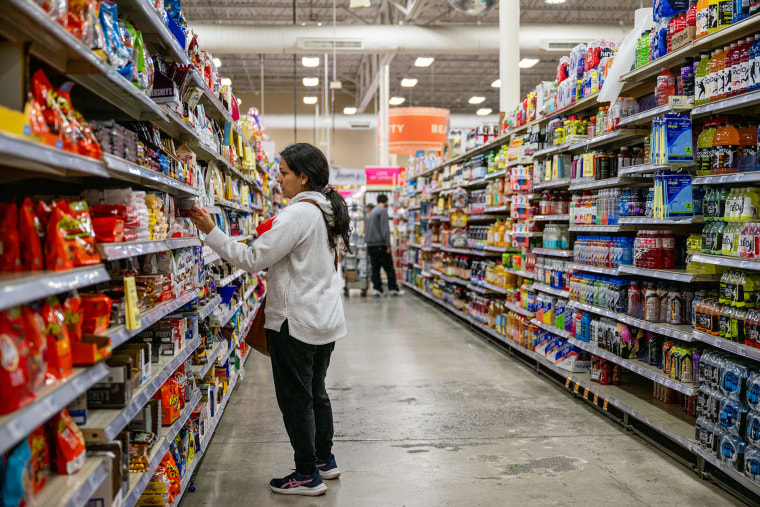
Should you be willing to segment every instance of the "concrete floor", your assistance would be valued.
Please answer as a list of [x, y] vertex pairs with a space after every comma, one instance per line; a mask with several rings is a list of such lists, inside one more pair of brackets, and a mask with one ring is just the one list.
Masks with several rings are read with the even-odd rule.
[[291, 451], [276, 404], [268, 359], [255, 353], [247, 363], [246, 376], [232, 396], [198, 473], [195, 491], [186, 494], [182, 506], [414, 506], [583, 505], [667, 506], [672, 505], [726, 506], [742, 504], [662, 453], [564, 392], [561, 388], [505, 355], [451, 318], [409, 293], [404, 298], [375, 300], [353, 296], [344, 302], [350, 335], [338, 342], [327, 378], [334, 411], [336, 438], [334, 450], [342, 475], [339, 480], [327, 481], [327, 496], [311, 498], [271, 494], [267, 483], [272, 477], [287, 475], [293, 467]]

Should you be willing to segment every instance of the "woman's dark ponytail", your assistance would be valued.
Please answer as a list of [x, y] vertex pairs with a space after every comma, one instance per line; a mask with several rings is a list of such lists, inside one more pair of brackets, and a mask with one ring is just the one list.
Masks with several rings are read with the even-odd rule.
[[332, 249], [337, 247], [336, 238], [342, 238], [344, 245], [344, 251], [351, 253], [350, 243], [351, 221], [346, 202], [337, 190], [331, 189], [325, 193], [325, 189], [328, 185], [329, 179], [329, 164], [323, 153], [313, 145], [306, 143], [298, 143], [289, 146], [280, 152], [280, 156], [285, 159], [288, 166], [296, 175], [305, 174], [307, 177], [312, 190], [324, 193], [331, 205], [333, 214], [333, 222], [328, 235], [329, 244]]

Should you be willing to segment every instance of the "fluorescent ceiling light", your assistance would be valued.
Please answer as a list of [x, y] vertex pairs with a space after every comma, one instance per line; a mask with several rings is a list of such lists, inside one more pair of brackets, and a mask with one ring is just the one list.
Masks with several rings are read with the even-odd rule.
[[342, 82], [340, 81], [330, 81], [329, 85], [330, 89], [342, 89]]
[[410, 78], [403, 78], [401, 82], [401, 86], [404, 87], [414, 87], [418, 83], [418, 79]]
[[220, 82], [222, 86], [230, 86], [232, 83], [231, 79], [229, 78], [222, 78]]
[[307, 77], [303, 78], [303, 85], [309, 87], [314, 87], [319, 85], [319, 78], [315, 77]]
[[529, 58], [523, 58], [519, 63], [519, 67], [522, 68], [530, 68], [534, 66], [540, 61], [539, 59]]
[[216, 67], [218, 68], [222, 66], [222, 61], [218, 58], [213, 58], [213, 60], [212, 60]]
[[348, 115], [352, 115], [357, 113], [357, 108], [355, 107], [345, 107], [343, 110], [343, 114]]
[[501, 86], [501, 81], [499, 78], [491, 83], [491, 87], [498, 88], [502, 87]]
[[302, 57], [302, 65], [306, 67], [315, 67], [319, 66], [320, 61], [319, 57]]
[[566, 2], [566, 0], [545, 0], [545, 3], [550, 4], [561, 4]]
[[318, 100], [319, 99], [315, 96], [306, 96], [303, 98], [303, 102], [306, 104], [316, 104]]
[[490, 108], [482, 108], [478, 110], [477, 110], [476, 114], [480, 116], [485, 116], [491, 114], [493, 110]]
[[400, 105], [404, 103], [405, 102], [405, 98], [401, 97], [393, 97], [389, 100], [389, 104], [392, 105]]
[[371, 6], [370, 1], [371, 0], [350, 0], [349, 3], [349, 8], [354, 8], [369, 7]]
[[416, 60], [414, 65], [417, 67], [429, 67], [434, 62], [435, 58], [431, 57], [418, 57]]
[[479, 96], [474, 96], [470, 98], [468, 102], [471, 104], [479, 104], [483, 103], [486, 99], [485, 97]]

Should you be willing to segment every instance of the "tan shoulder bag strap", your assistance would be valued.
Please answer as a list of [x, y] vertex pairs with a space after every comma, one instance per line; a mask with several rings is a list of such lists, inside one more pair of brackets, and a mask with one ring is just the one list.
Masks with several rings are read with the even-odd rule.
[[[320, 206], [313, 200], [309, 199], [305, 199], [298, 202], [305, 202], [309, 203], [313, 205], [319, 209], [322, 215], [327, 231], [328, 237], [330, 234], [329, 224], [324, 212]], [[336, 247], [334, 257], [334, 266], [337, 272], [338, 268], [338, 259], [337, 244]]]

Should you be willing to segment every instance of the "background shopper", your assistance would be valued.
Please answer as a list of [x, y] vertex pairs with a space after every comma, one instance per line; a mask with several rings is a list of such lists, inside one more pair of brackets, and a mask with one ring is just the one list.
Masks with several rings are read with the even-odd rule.
[[[265, 312], [267, 335], [277, 399], [294, 453], [296, 472], [280, 479], [271, 479], [270, 488], [277, 493], [316, 496], [327, 491], [322, 479], [333, 479], [340, 475], [332, 450], [333, 440], [333, 419], [330, 400], [325, 387], [325, 377], [335, 342], [346, 334], [341, 294], [342, 282], [334, 266], [340, 239], [349, 248], [350, 220], [345, 201], [329, 182], [329, 165], [321, 151], [308, 143], [297, 143], [281, 151], [280, 172], [277, 181], [290, 205], [277, 216], [257, 228], [258, 237], [250, 247], [229, 238], [218, 228], [205, 210], [195, 207], [190, 215], [198, 228], [207, 235], [206, 244], [234, 265], [253, 273], [269, 268], [267, 303]], [[317, 206], [304, 200], [313, 200]]]
[[373, 297], [380, 297], [384, 296], [380, 272], [381, 267], [385, 272], [388, 282], [388, 290], [393, 297], [403, 294], [398, 287], [393, 262], [388, 213], [387, 214], [388, 196], [380, 194], [377, 199], [377, 205], [370, 214], [367, 220], [365, 234], [368, 251], [371, 263], [372, 277], [374, 292]]

